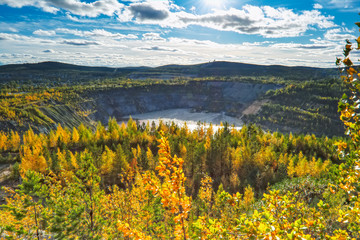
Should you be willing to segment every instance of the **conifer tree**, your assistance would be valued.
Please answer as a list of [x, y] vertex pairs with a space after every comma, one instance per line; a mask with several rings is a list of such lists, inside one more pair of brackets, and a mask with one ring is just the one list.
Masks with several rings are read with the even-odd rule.
[[79, 140], [80, 136], [79, 138], [79, 134], [76, 128], [74, 127], [72, 132], [71, 139], [71, 140], [73, 144], [77, 144]]
[[45, 158], [42, 154], [43, 147], [42, 147], [41, 143], [37, 143], [36, 145], [28, 146], [29, 145], [24, 145], [21, 150], [20, 154], [21, 158], [21, 169], [22, 177], [29, 170], [35, 171], [38, 172], [43, 173], [47, 170], [48, 165]]
[[62, 171], [58, 177], [53, 175], [48, 177], [47, 180], [49, 186], [47, 204], [52, 211], [52, 215], [48, 220], [50, 230], [56, 239], [103, 239], [103, 232], [106, 224], [104, 218], [105, 214], [102, 205], [105, 198], [105, 193], [100, 187], [100, 178], [98, 175], [98, 171], [93, 164], [93, 160], [89, 153], [83, 152], [79, 158], [78, 169], [72, 174], [66, 174], [66, 171]]
[[18, 151], [20, 147], [20, 137], [18, 132], [16, 131], [11, 131], [10, 134], [10, 138], [9, 136], [8, 142], [9, 148], [13, 151]]
[[[43, 239], [44, 236], [43, 231], [45, 230], [44, 221], [46, 215], [49, 214], [49, 210], [44, 205], [44, 196], [40, 192], [47, 192], [47, 188], [41, 184], [42, 178], [43, 178], [41, 174], [31, 171], [27, 171], [23, 178], [23, 182], [16, 191], [8, 188], [3, 189], [10, 195], [6, 200], [6, 204], [1, 207], [4, 209], [0, 209], [0, 216], [5, 217], [0, 220], [0, 236], [2, 231], [8, 239]], [[4, 214], [4, 210], [7, 212]]]

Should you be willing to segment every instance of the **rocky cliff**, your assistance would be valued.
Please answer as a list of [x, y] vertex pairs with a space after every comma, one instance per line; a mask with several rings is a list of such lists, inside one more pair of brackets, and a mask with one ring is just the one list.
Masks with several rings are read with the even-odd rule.
[[106, 123], [109, 117], [113, 116], [119, 119], [128, 115], [177, 108], [191, 108], [199, 111], [220, 112], [224, 112], [228, 115], [238, 117], [242, 115], [242, 111], [266, 92], [271, 89], [277, 89], [282, 86], [274, 84], [258, 84], [234, 82], [212, 81], [210, 82], [190, 82], [185, 85], [156, 85], [137, 87], [125, 89], [121, 88], [99, 91], [88, 93], [87, 98], [92, 98], [93, 102], [84, 104], [84, 108], [95, 110], [91, 116], [94, 120]]

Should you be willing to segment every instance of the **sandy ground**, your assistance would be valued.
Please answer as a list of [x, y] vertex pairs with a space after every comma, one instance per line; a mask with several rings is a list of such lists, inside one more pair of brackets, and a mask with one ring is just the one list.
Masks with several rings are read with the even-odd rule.
[[230, 125], [234, 125], [236, 129], [241, 129], [243, 123], [240, 119], [228, 116], [223, 113], [214, 113], [198, 112], [194, 112], [190, 109], [171, 109], [167, 110], [159, 111], [141, 114], [131, 115], [132, 118], [138, 120], [142, 124], [143, 122], [146, 123], [149, 121], [150, 125], [153, 121], [158, 124], [160, 120], [167, 123], [175, 122], [179, 126], [183, 126], [185, 122], [190, 130], [195, 130], [198, 126], [198, 122], [202, 123], [207, 128], [211, 122], [212, 123], [215, 131], [220, 127], [221, 122], [225, 123], [226, 121]]
[[246, 115], [253, 114], [257, 114], [260, 110], [262, 106], [268, 102], [270, 101], [267, 100], [263, 100], [259, 101], [255, 101], [243, 111], [243, 114]]
[[11, 171], [10, 164], [0, 164], [0, 184], [9, 178], [11, 174]]

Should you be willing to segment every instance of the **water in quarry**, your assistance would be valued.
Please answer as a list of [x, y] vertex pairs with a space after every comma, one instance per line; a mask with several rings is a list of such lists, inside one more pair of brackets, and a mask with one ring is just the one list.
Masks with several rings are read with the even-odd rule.
[[196, 130], [199, 126], [199, 121], [206, 129], [212, 123], [214, 131], [217, 131], [220, 127], [221, 122], [223, 123], [227, 122], [231, 127], [233, 124], [236, 129], [241, 129], [243, 122], [238, 118], [228, 116], [223, 113], [200, 112], [196, 112], [191, 109], [170, 109], [166, 110], [151, 112], [140, 114], [130, 115], [135, 120], [139, 120], [140, 124], [149, 122], [151, 125], [153, 121], [157, 126], [161, 120], [163, 123], [167, 123], [171, 124], [173, 122], [179, 126], [184, 126], [185, 122], [190, 130]]

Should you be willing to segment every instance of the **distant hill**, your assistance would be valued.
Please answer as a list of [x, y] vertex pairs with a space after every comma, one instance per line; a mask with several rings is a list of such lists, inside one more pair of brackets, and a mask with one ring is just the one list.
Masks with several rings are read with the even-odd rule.
[[214, 77], [219, 76], [223, 77], [240, 76], [266, 76], [281, 77], [285, 79], [300, 80], [306, 80], [338, 75], [337, 69], [333, 68], [292, 67], [276, 65], [260, 65], [220, 61], [191, 65], [167, 65], [153, 68], [149, 67], [126, 67], [120, 68], [83, 66], [57, 62], [47, 62], [20, 64], [0, 65], [0, 81], [3, 82], [15, 80], [30, 80], [34, 81], [51, 80], [59, 80], [66, 82], [77, 81], [77, 82], [108, 78], [125, 77], [133, 79], [145, 79], [149, 78], [162, 79], [170, 79], [178, 77]]
[[54, 62], [48, 61], [49, 62], [32, 63], [18, 64], [14, 64], [4, 65], [0, 66], [0, 72], [17, 71], [60, 71], [67, 70], [80, 71], [103, 72], [107, 72], [111, 73], [118, 72], [129, 72], [136, 71], [141, 69], [145, 69], [147, 67], [131, 67], [119, 68], [101, 67], [97, 67], [83, 66], [77, 65], [58, 62]]
[[125, 77], [131, 73], [142, 70], [147, 69], [147, 67], [129, 67], [121, 68], [99, 67], [82, 66], [58, 62], [41, 62], [39, 63], [13, 64], [0, 66], [0, 82], [17, 81], [27, 81], [31, 80], [32, 82], [39, 83], [46, 81], [58, 81], [69, 84], [85, 82], [93, 80], [110, 78]]
[[167, 72], [168, 73], [188, 75], [195, 75], [199, 77], [216, 76], [260, 76], [291, 77], [312, 78], [332, 76], [338, 74], [337, 69], [333, 68], [323, 68], [301, 67], [292, 67], [277, 65], [260, 65], [241, 63], [233, 62], [217, 61], [212, 62], [193, 65], [168, 65], [146, 70], [146, 71], [163, 73]]

